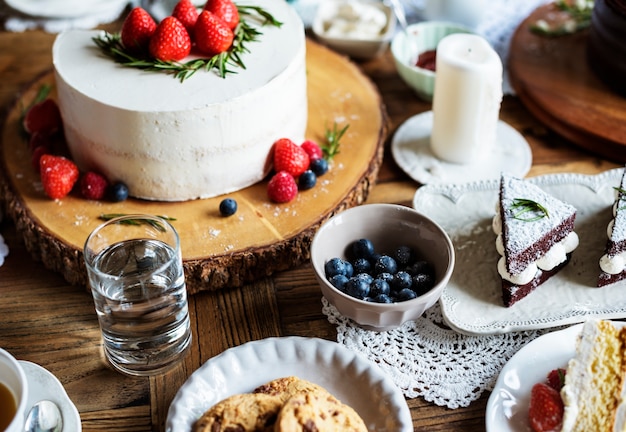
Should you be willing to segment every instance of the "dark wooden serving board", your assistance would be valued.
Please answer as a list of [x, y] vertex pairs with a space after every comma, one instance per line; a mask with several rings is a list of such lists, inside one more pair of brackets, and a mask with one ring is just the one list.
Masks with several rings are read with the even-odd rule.
[[235, 287], [306, 262], [312, 237], [323, 222], [336, 213], [362, 203], [376, 180], [381, 163], [388, 125], [386, 110], [376, 86], [348, 59], [312, 41], [307, 41], [308, 119], [307, 138], [323, 142], [325, 130], [336, 122], [340, 126], [349, 124], [338, 155], [334, 160], [328, 173], [318, 179], [318, 183], [313, 189], [299, 193], [294, 201], [284, 204], [273, 204], [266, 196], [266, 181], [229, 195], [238, 201], [238, 213], [228, 218], [219, 216], [218, 206], [223, 197], [178, 203], [153, 202], [131, 199], [118, 203], [89, 201], [72, 194], [56, 202], [44, 196], [38, 175], [31, 166], [27, 144], [21, 133], [19, 121], [23, 108], [33, 100], [39, 88], [45, 83], [54, 84], [54, 77], [51, 71], [29, 86], [10, 109], [3, 125], [0, 146], [0, 192], [3, 196], [7, 213], [13, 220], [31, 255], [51, 269], [61, 273], [69, 283], [86, 285], [86, 273], [82, 259], [82, 247], [87, 236], [100, 222], [98, 215], [109, 213], [141, 213], [170, 216], [176, 219], [173, 223], [180, 235], [188, 289], [190, 293], [227, 287]]
[[537, 9], [518, 27], [511, 42], [508, 66], [511, 83], [523, 104], [545, 125], [582, 148], [619, 163], [626, 163], [626, 97], [616, 94], [596, 76], [589, 67], [586, 54], [587, 47], [588, 29], [570, 35], [554, 37], [541, 36], [530, 31], [530, 25], [540, 19], [550, 20], [555, 11], [555, 4], [548, 4]]

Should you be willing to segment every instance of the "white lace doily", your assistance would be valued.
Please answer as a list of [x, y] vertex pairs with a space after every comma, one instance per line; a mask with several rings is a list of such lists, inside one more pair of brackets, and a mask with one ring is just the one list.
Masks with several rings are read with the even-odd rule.
[[430, 402], [453, 409], [466, 406], [478, 399], [485, 390], [492, 390], [498, 375], [505, 363], [523, 346], [549, 330], [537, 330], [486, 336], [468, 336], [457, 333], [445, 326], [438, 303], [425, 312], [419, 320], [407, 322], [397, 329], [381, 332], [370, 331], [362, 329], [349, 319], [341, 315], [326, 299], [322, 298], [323, 312], [327, 317], [329, 322], [337, 326], [337, 341], [350, 349], [361, 353], [381, 367], [393, 380], [407, 398], [421, 397]]

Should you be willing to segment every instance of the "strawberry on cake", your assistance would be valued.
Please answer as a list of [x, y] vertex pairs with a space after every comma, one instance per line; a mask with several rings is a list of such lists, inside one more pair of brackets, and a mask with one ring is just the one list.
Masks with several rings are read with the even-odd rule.
[[[224, 12], [225, 0], [209, 0], [196, 17], [189, 7], [189, 0], [182, 0], [171, 16], [152, 26], [149, 15], [133, 8], [120, 37], [124, 55], [120, 56], [116, 40], [99, 31], [67, 31], [58, 35], [53, 47], [53, 59], [59, 106], [66, 139], [72, 158], [82, 172], [95, 171], [105, 176], [110, 183], [123, 182], [128, 188], [129, 194], [137, 198], [162, 201], [181, 201], [218, 196], [247, 187], [263, 179], [271, 171], [271, 147], [277, 139], [287, 137], [297, 142], [303, 141], [307, 124], [306, 43], [303, 23], [294, 9], [285, 0], [264, 0], [257, 5], [251, 0], [243, 0]], [[128, 57], [141, 59], [130, 67], [122, 61]]]
[[616, 198], [613, 204], [612, 211], [613, 218], [609, 223], [607, 229], [607, 234], [608, 238], [606, 243], [605, 254], [600, 258], [599, 263], [601, 272], [598, 279], [597, 286], [602, 287], [617, 282], [626, 278], [626, 169], [623, 174], [619, 187], [616, 187]]
[[523, 298], [563, 268], [569, 261], [572, 252], [578, 245], [578, 237], [574, 230], [576, 211], [574, 207], [556, 198], [530, 182], [503, 174], [500, 181], [499, 200], [492, 226], [496, 236], [496, 248], [501, 257], [497, 266], [502, 282], [502, 298], [505, 306], [509, 307]]

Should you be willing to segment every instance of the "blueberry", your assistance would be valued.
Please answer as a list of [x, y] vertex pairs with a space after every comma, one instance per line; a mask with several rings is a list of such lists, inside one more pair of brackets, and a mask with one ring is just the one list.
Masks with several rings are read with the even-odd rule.
[[309, 168], [317, 177], [321, 176], [327, 172], [329, 167], [328, 165], [328, 161], [327, 160], [323, 158], [318, 158], [320, 159], [315, 159], [310, 162], [310, 164]]
[[412, 289], [421, 294], [422, 294], [428, 291], [435, 285], [435, 281], [434, 277], [430, 274], [424, 273], [419, 273], [421, 274], [414, 275], [412, 279], [413, 279], [413, 285]]
[[422, 260], [418, 260], [410, 265], [405, 270], [411, 274], [415, 275], [423, 273], [434, 275], [434, 270], [431, 265], [426, 261]]
[[313, 171], [309, 169], [305, 171], [299, 176], [298, 183], [298, 190], [307, 190], [312, 188], [316, 185], [317, 177]]
[[370, 261], [364, 258], [358, 258], [352, 263], [354, 270], [355, 273], [368, 273], [370, 272], [372, 267]]
[[417, 294], [409, 288], [405, 288], [400, 291], [396, 294], [396, 297], [398, 301], [405, 301], [413, 299], [417, 297]]
[[400, 246], [396, 248], [393, 255], [397, 262], [399, 266], [408, 266], [411, 261], [413, 256], [413, 252], [411, 248], [407, 246]]
[[389, 295], [390, 291], [390, 284], [385, 280], [379, 278], [375, 278], [371, 284], [371, 288], [370, 295], [374, 296], [374, 297], [380, 294], [382, 294]]
[[362, 258], [369, 259], [373, 257], [374, 251], [374, 247], [372, 242], [368, 239], [360, 239], [352, 243], [352, 251], [355, 258]]
[[383, 273], [379, 273], [376, 277], [377, 279], [381, 279], [385, 281], [389, 284], [391, 284], [393, 280], [393, 274], [386, 272], [381, 272]]
[[413, 282], [412, 278], [410, 274], [404, 271], [400, 271], [394, 274], [393, 280], [391, 284], [395, 291], [400, 291], [407, 288], [411, 288]]
[[340, 274], [345, 276], [349, 278], [352, 276], [353, 269], [350, 263], [339, 258], [333, 258], [326, 262], [324, 268], [326, 276], [329, 279], [336, 275]]
[[237, 203], [234, 199], [228, 198], [221, 200], [219, 207], [220, 214], [224, 216], [230, 216], [236, 213], [237, 209]]
[[370, 285], [366, 278], [355, 276], [348, 280], [345, 286], [345, 292], [349, 295], [358, 299], [363, 299], [369, 295], [370, 289]]
[[129, 195], [128, 187], [122, 182], [118, 182], [111, 185], [110, 190], [110, 194], [112, 202], [119, 202], [123, 201], [127, 199]]
[[345, 286], [347, 283], [349, 279], [345, 275], [341, 274], [339, 274], [332, 276], [329, 280], [329, 281], [333, 286], [341, 291], [345, 291]]
[[393, 303], [393, 301], [391, 297], [389, 295], [385, 294], [378, 294], [372, 298], [372, 301], [376, 303]]
[[375, 273], [378, 274], [385, 272], [386, 273], [394, 274], [397, 272], [398, 268], [396, 261], [392, 257], [388, 255], [383, 255], [375, 262], [374, 269]]

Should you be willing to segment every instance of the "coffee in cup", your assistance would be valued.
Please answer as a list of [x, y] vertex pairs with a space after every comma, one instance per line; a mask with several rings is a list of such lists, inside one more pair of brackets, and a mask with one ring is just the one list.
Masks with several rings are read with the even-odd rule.
[[0, 431], [11, 432], [23, 431], [24, 421], [24, 417], [28, 396], [28, 391], [26, 375], [18, 361], [8, 352], [0, 347]]

